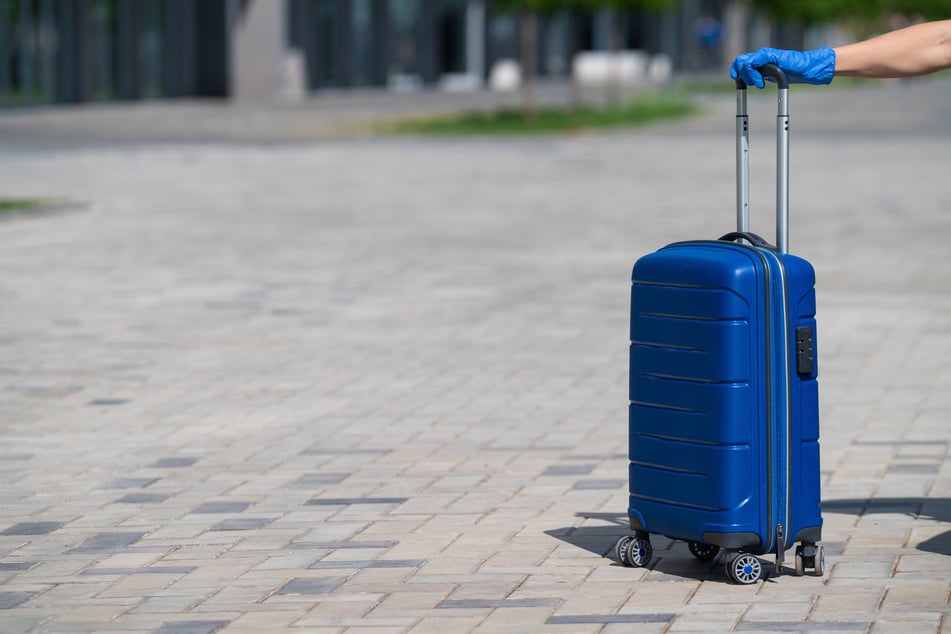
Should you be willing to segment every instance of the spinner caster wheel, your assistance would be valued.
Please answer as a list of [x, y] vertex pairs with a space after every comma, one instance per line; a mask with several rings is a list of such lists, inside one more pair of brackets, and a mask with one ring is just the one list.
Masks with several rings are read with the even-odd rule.
[[623, 565], [629, 567], [632, 565], [628, 559], [627, 554], [627, 549], [628, 545], [634, 538], [630, 536], [623, 536], [615, 543], [614, 551], [616, 560]]
[[825, 560], [823, 546], [819, 545], [817, 553], [815, 557], [814, 570], [815, 576], [820, 577], [824, 576]]
[[755, 583], [762, 577], [763, 567], [759, 559], [752, 555], [748, 554], [740, 554], [726, 563], [726, 571], [728, 576], [734, 581], [742, 585], [749, 585]]
[[[807, 546], [798, 546], [796, 550], [795, 563], [796, 561], [796, 576], [803, 576], [807, 568], [813, 568], [815, 576], [822, 577], [824, 574], [825, 561], [823, 547], [811, 544]], [[810, 552], [814, 554], [805, 554]]]
[[626, 558], [630, 566], [637, 567], [647, 567], [652, 559], [652, 547], [649, 540], [645, 538], [634, 538], [626, 545]]
[[688, 549], [695, 558], [702, 561], [710, 561], [717, 557], [721, 547], [714, 545], [691, 541], [688, 544]]

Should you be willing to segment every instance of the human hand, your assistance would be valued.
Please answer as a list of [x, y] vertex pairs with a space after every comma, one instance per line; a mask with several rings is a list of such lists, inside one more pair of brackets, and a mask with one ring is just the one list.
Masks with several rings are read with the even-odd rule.
[[829, 84], [834, 77], [836, 54], [832, 48], [825, 47], [809, 51], [800, 51], [777, 49], [767, 47], [738, 56], [731, 65], [730, 75], [734, 80], [741, 79], [747, 86], [765, 87], [764, 77], [757, 69], [768, 63], [776, 64], [784, 72], [791, 83]]

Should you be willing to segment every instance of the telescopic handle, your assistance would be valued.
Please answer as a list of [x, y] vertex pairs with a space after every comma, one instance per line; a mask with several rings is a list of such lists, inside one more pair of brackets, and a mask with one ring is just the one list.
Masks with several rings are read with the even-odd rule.
[[[764, 77], [772, 79], [776, 82], [779, 89], [788, 89], [788, 80], [783, 70], [774, 64], [769, 63], [762, 66], [757, 69]], [[738, 90], [746, 89], [746, 85], [740, 77], [736, 81], [736, 86]]]
[[[776, 82], [778, 89], [777, 140], [776, 149], [776, 244], [780, 253], [788, 252], [789, 178], [789, 124], [788, 101], [788, 80], [784, 72], [775, 64], [768, 64], [759, 68], [760, 73]], [[750, 180], [749, 163], [749, 120], [747, 108], [747, 86], [741, 79], [737, 79], [736, 152], [737, 174], [737, 232], [748, 232], [750, 200], [749, 193]]]

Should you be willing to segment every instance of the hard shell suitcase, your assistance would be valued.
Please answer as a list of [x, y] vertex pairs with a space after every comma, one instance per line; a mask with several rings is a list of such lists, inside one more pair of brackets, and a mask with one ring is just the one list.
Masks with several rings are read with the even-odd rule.
[[686, 541], [693, 556], [712, 561], [723, 549], [726, 572], [732, 580], [745, 584], [758, 581], [765, 570], [757, 555], [775, 553], [777, 574], [781, 571], [785, 551], [800, 542], [795, 553], [797, 575], [809, 567], [822, 576], [818, 403], [814, 270], [806, 260], [786, 253], [788, 229], [788, 84], [781, 70], [771, 65], [760, 70], [778, 83], [777, 156], [777, 248], [748, 231], [749, 203], [749, 131], [745, 85], [737, 81], [737, 231], [718, 239], [674, 243], [639, 259], [632, 270], [629, 433], [629, 522], [634, 535], [620, 538], [615, 549], [619, 561], [630, 566], [648, 566], [652, 556], [651, 533]]

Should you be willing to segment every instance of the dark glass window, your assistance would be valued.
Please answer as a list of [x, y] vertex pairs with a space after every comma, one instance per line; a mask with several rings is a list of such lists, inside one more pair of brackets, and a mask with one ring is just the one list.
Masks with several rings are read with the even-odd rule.
[[388, 11], [390, 35], [390, 48], [387, 71], [390, 84], [398, 88], [404, 85], [411, 87], [416, 85], [420, 80], [419, 53], [419, 41], [420, 0], [388, 0]]
[[439, 17], [439, 42], [440, 66], [442, 73], [461, 73], [466, 71], [466, 0], [444, 0]]
[[56, 5], [54, 0], [0, 0], [0, 104], [25, 104], [50, 102], [55, 100], [56, 82], [56, 61], [58, 42], [56, 23]]
[[336, 0], [320, 0], [317, 4], [315, 31], [316, 53], [316, 60], [315, 76], [318, 87], [329, 87], [338, 85], [339, 81], [337, 77], [337, 59], [335, 47], [335, 30], [338, 26], [337, 4]]
[[145, 98], [152, 98], [161, 96], [163, 92], [163, 68], [164, 4], [163, 0], [139, 0], [142, 5], [141, 35], [138, 45], [139, 60], [141, 76], [141, 95]]
[[88, 63], [89, 99], [94, 100], [110, 100], [116, 98], [116, 0], [88, 0]]

